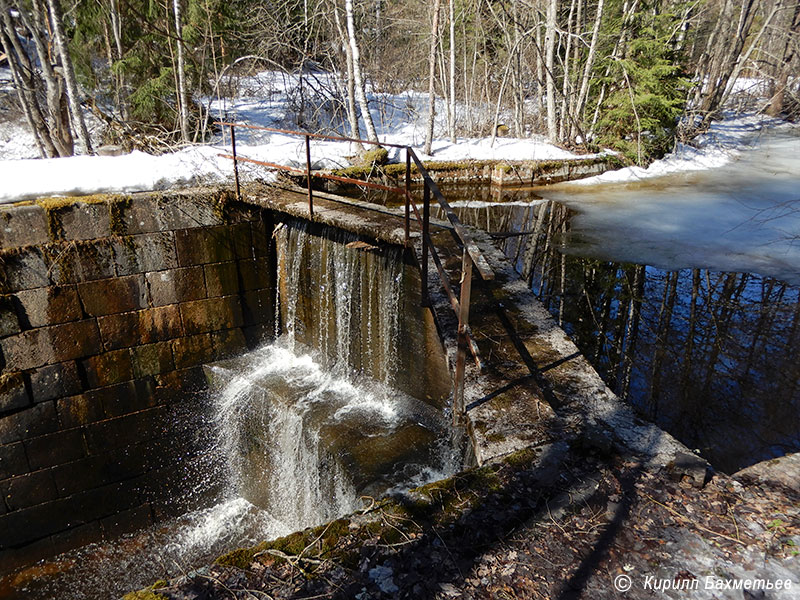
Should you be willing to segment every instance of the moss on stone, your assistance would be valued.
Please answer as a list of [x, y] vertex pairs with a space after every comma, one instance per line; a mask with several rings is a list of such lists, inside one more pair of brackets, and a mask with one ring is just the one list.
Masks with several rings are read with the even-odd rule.
[[324, 557], [332, 555], [342, 537], [350, 532], [350, 519], [340, 519], [323, 525], [290, 534], [286, 536], [248, 548], [240, 548], [232, 551], [216, 559], [217, 564], [245, 569], [261, 556], [269, 556], [270, 560], [279, 561], [286, 560], [277, 555], [268, 553], [272, 549], [291, 558], [302, 555], [307, 558]]
[[533, 462], [537, 455], [535, 449], [531, 448], [524, 448], [526, 449], [519, 450], [511, 454], [504, 458], [503, 462], [516, 469], [521, 469]]
[[109, 218], [109, 224], [112, 234], [122, 236], [127, 233], [127, 223], [125, 219], [125, 211], [130, 208], [133, 199], [129, 196], [118, 196], [110, 198], [108, 202]]
[[388, 152], [385, 148], [378, 146], [370, 150], [364, 152], [360, 155], [361, 161], [369, 165], [384, 165], [388, 163]]
[[142, 590], [131, 592], [123, 596], [123, 600], [169, 600], [166, 596], [155, 591], [156, 590], [164, 587], [168, 584], [162, 580], [160, 580], [154, 585]]

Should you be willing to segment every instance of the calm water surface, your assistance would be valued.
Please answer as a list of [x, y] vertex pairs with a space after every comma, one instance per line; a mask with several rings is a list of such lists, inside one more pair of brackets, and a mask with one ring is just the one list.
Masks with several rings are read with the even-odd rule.
[[800, 136], [779, 136], [746, 153], [728, 166], [712, 171], [686, 173], [629, 183], [592, 185], [566, 184], [533, 190], [516, 190], [508, 197], [492, 197], [484, 191], [471, 195], [457, 188], [444, 191], [463, 221], [497, 234], [521, 233], [515, 236], [497, 235], [498, 242], [547, 307], [613, 389], [639, 411], [709, 459], [721, 471], [732, 472], [759, 461], [800, 450], [800, 308]]

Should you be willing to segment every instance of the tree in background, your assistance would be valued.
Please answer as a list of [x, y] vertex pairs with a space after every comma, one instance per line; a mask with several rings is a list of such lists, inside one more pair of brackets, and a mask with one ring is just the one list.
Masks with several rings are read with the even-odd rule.
[[[520, 137], [538, 133], [565, 147], [589, 150], [611, 145], [642, 165], [670, 149], [678, 124], [687, 138], [702, 130], [736, 94], [735, 82], [744, 76], [756, 78], [770, 88], [771, 102], [749, 108], [790, 116], [798, 113], [798, 81], [791, 76], [800, 71], [800, 10], [795, 0], [450, 0], [446, 4], [421, 0], [97, 0], [1, 0], [0, 39], [11, 64], [17, 97], [44, 157], [70, 155], [75, 143], [89, 147], [81, 119], [79, 85], [90, 108], [106, 123], [106, 141], [153, 150], [206, 139], [210, 121], [202, 99], [235, 92], [227, 83], [251, 64], [291, 75], [289, 126], [378, 138], [370, 113], [381, 107], [365, 91], [396, 93], [406, 90], [428, 91], [432, 102], [422, 120], [427, 150], [436, 135], [494, 136], [499, 130]], [[443, 98], [447, 116], [447, 131], [435, 131], [435, 98]]]
[[[71, 156], [74, 151], [74, 137], [78, 137], [84, 153], [91, 154], [92, 148], [83, 114], [80, 107], [81, 103], [70, 53], [67, 46], [68, 40], [64, 32], [63, 17], [59, 0], [48, 0], [46, 5], [40, 0], [32, 0], [30, 5], [12, 5], [6, 0], [1, 0], [0, 37], [4, 51], [8, 59], [19, 101], [36, 141], [41, 157]], [[33, 48], [27, 43], [25, 39], [31, 40]]]
[[612, 34], [617, 40], [624, 39], [599, 66], [604, 69], [604, 76], [600, 79], [602, 86], [597, 108], [598, 117], [592, 128], [596, 143], [622, 151], [628, 158], [641, 165], [646, 164], [670, 150], [679, 119], [684, 109], [690, 82], [682, 73], [677, 54], [671, 42], [672, 35], [679, 24], [680, 14], [673, 12], [660, 12], [653, 5], [642, 2], [629, 18], [623, 17], [620, 23], [623, 30]]

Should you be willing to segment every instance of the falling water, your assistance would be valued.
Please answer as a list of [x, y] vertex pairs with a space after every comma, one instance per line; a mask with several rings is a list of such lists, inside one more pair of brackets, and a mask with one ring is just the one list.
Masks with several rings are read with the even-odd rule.
[[394, 486], [421, 482], [451, 471], [456, 467], [443, 415], [435, 404], [426, 403], [397, 388], [398, 374], [405, 371], [400, 346], [401, 297], [404, 275], [402, 250], [353, 247], [354, 237], [340, 232], [328, 236], [312, 233], [305, 223], [282, 224], [275, 233], [279, 298], [275, 313], [283, 333], [276, 341], [248, 355], [209, 368], [216, 390], [216, 419], [220, 432], [220, 447], [230, 466], [233, 489], [290, 531], [348, 513], [357, 507], [360, 494], [377, 495]]
[[400, 298], [404, 274], [401, 248], [387, 248], [362, 250], [347, 246], [358, 239], [340, 230], [331, 236], [311, 234], [307, 223], [280, 226], [275, 235], [278, 264], [278, 286], [280, 299], [277, 308], [276, 321], [281, 322], [291, 344], [300, 342], [320, 351], [328, 363], [346, 367], [353, 373], [360, 373], [387, 384], [393, 385], [398, 364], [398, 350]]
[[14, 597], [76, 599], [118, 596], [127, 591], [192, 570], [230, 549], [273, 538], [344, 515], [362, 506], [361, 496], [374, 497], [449, 476], [463, 464], [463, 451], [453, 438], [442, 410], [450, 387], [444, 355], [429, 313], [420, 309], [414, 272], [404, 267], [402, 250], [348, 247], [356, 238], [340, 234], [319, 234], [298, 223], [282, 225], [275, 234], [279, 295], [276, 312], [280, 329], [276, 340], [244, 355], [205, 367], [210, 384], [210, 413], [202, 423], [193, 422], [184, 433], [213, 432], [207, 450], [199, 454], [200, 464], [186, 469], [181, 479], [207, 506], [114, 542], [90, 545], [52, 560], [47, 578], [37, 570], [23, 586], [13, 587]]
[[222, 384], [216, 403], [221, 449], [229, 464], [232, 490], [263, 510], [286, 532], [327, 521], [359, 508], [359, 495], [375, 496], [396, 485], [421, 483], [451, 470], [450, 453], [441, 443], [448, 440], [444, 418], [439, 410], [376, 381], [362, 378], [353, 383], [335, 369], [327, 368], [298, 343], [285, 337], [244, 357], [211, 367], [213, 378]]

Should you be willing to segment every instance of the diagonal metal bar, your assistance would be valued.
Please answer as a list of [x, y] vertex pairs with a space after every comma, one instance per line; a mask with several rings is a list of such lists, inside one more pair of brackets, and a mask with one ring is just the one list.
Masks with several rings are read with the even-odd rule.
[[450, 221], [479, 273], [484, 280], [490, 280], [494, 279], [494, 273], [482, 253], [469, 234], [465, 229], [455, 213], [422, 163], [413, 150], [409, 147], [409, 152], [418, 169], [421, 174]]

